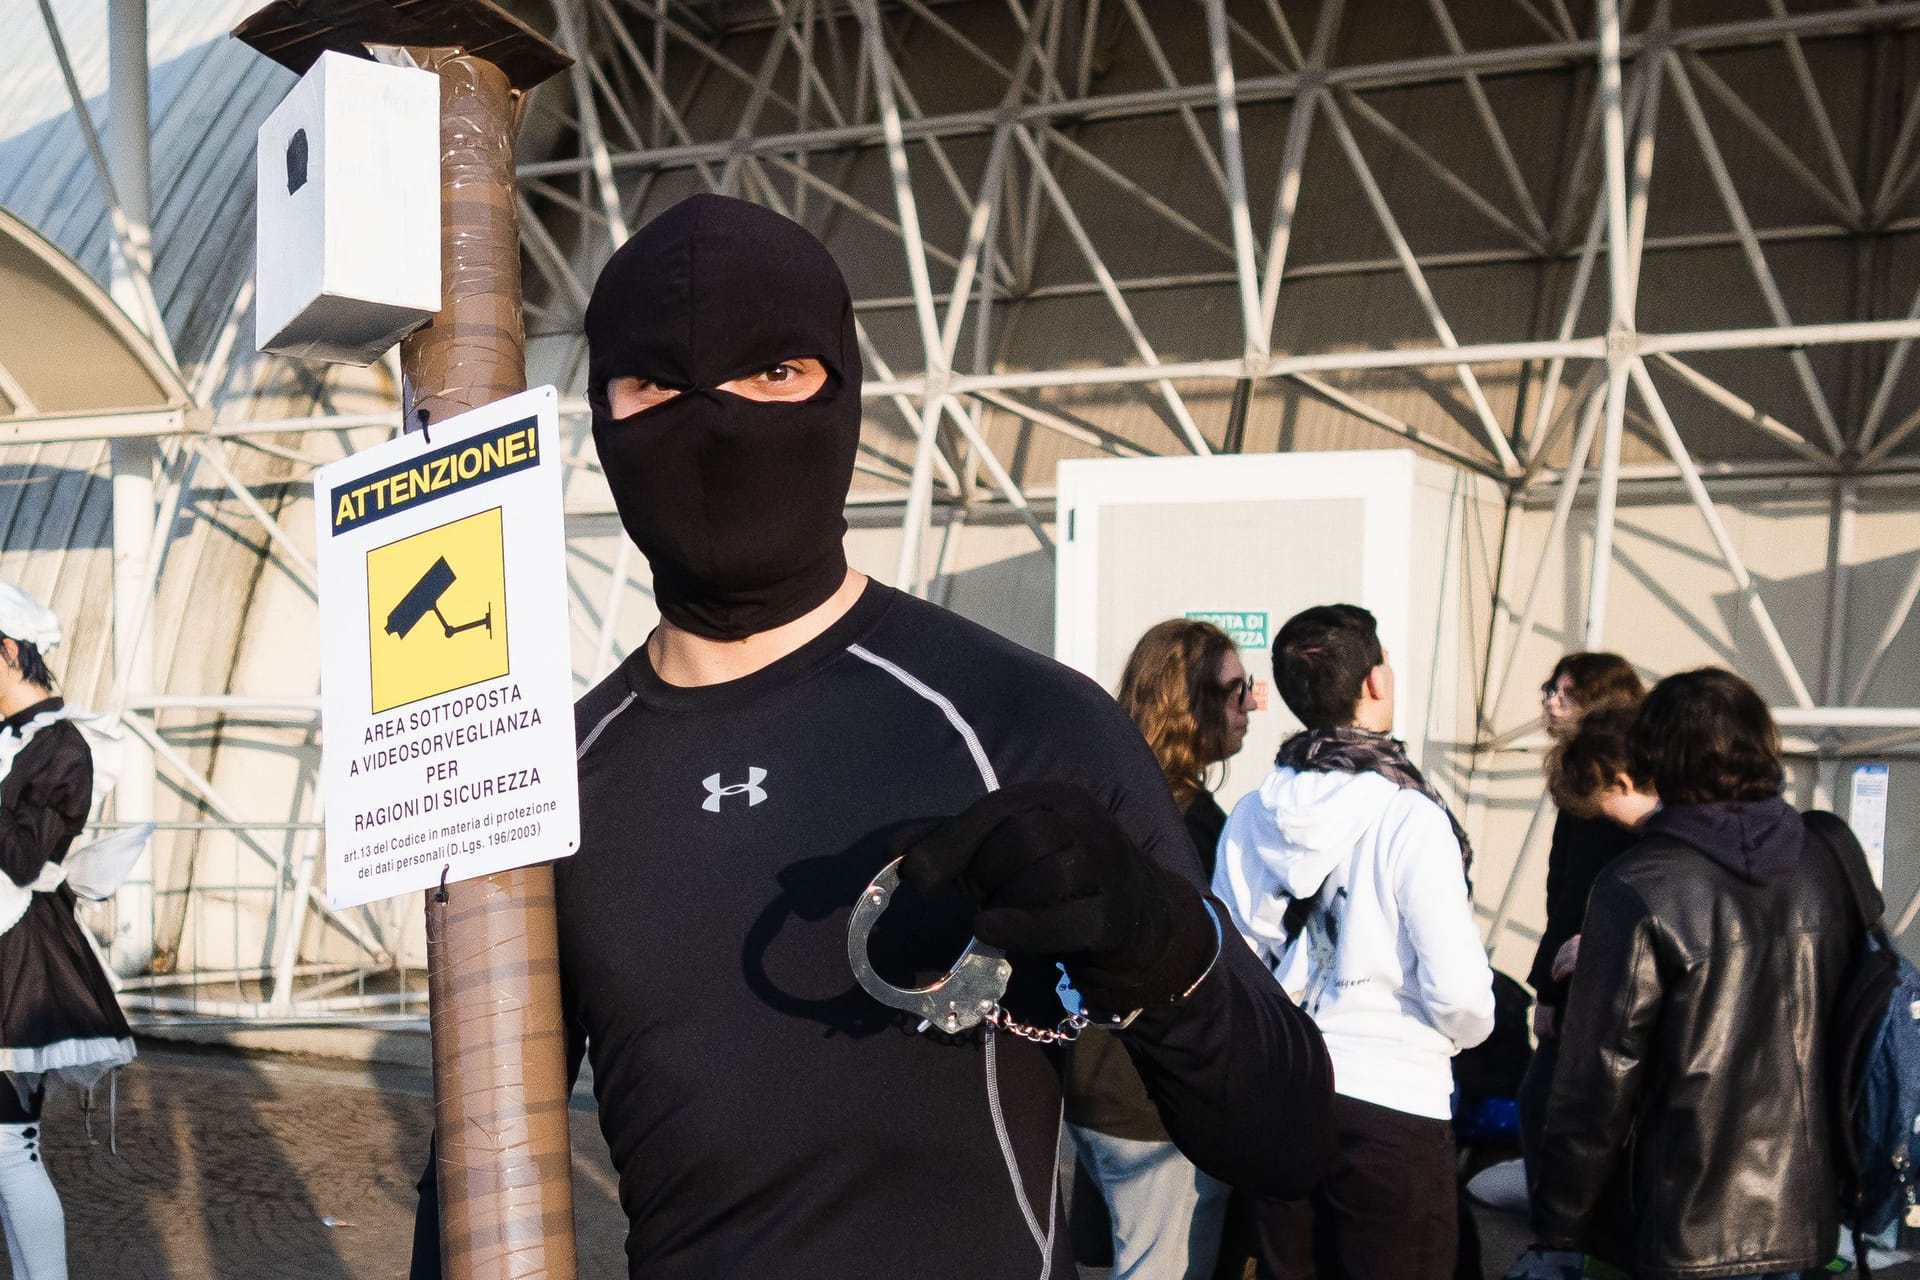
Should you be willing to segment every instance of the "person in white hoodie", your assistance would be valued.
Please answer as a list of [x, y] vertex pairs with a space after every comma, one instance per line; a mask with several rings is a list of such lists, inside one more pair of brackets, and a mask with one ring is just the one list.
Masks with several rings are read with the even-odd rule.
[[1275, 682], [1284, 702], [1306, 728], [1285, 743], [1261, 788], [1236, 804], [1223, 833], [1213, 886], [1245, 939], [1322, 1030], [1334, 1066], [1336, 1155], [1331, 1171], [1306, 1201], [1259, 1203], [1256, 1214], [1262, 1280], [1422, 1280], [1453, 1275], [1457, 1240], [1455, 1153], [1449, 1121], [1453, 1055], [1486, 1039], [1495, 1024], [1492, 975], [1473, 916], [1467, 875], [1472, 847], [1445, 805], [1392, 737], [1394, 677], [1369, 611], [1342, 603], [1304, 610], [1279, 629], [1273, 649]]

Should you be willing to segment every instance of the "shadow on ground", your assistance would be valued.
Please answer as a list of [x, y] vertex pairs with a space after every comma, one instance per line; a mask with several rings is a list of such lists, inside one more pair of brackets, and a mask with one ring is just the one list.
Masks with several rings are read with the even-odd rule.
[[[120, 1075], [117, 1156], [109, 1151], [103, 1084], [89, 1142], [77, 1091], [59, 1087], [47, 1101], [44, 1130], [47, 1165], [66, 1206], [71, 1275], [119, 1280], [397, 1280], [407, 1274], [418, 1175], [431, 1124], [431, 1079], [421, 1070], [143, 1044], [141, 1058]], [[624, 1275], [624, 1230], [603, 1145], [588, 1100], [572, 1112], [582, 1276]], [[0, 1251], [0, 1277], [12, 1280], [4, 1251]]]
[[[44, 1129], [48, 1166], [67, 1208], [71, 1275], [131, 1280], [400, 1280], [407, 1275], [418, 1176], [431, 1124], [431, 1077], [420, 1067], [361, 1066], [333, 1060], [144, 1044], [141, 1059], [121, 1074], [118, 1113], [119, 1155], [109, 1151], [103, 1087], [89, 1142], [76, 1090], [60, 1088], [48, 1099]], [[581, 1277], [623, 1276], [625, 1222], [590, 1098], [582, 1092], [573, 1099], [574, 1189]], [[1477, 1213], [1487, 1280], [1499, 1277], [1529, 1239], [1520, 1216], [1482, 1210]], [[1920, 1264], [1875, 1271], [1880, 1280], [1920, 1280]], [[0, 1280], [12, 1280], [4, 1251], [0, 1249]], [[1082, 1270], [1085, 1280], [1106, 1276], [1105, 1271]]]

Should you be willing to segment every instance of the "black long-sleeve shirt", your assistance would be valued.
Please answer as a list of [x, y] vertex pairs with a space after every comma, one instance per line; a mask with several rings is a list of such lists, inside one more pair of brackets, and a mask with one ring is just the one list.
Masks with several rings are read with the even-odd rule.
[[[69, 723], [59, 722], [45, 728], [22, 748], [0, 786], [0, 870], [21, 887], [32, 883], [49, 861], [60, 862], [83, 825], [92, 802], [92, 758], [83, 736]], [[17, 734], [25, 725], [43, 713], [61, 709], [63, 700], [50, 696], [0, 722], [0, 734]]]
[[1554, 979], [1551, 972], [1554, 959], [1563, 944], [1581, 931], [1590, 896], [1601, 871], [1640, 839], [1639, 834], [1604, 818], [1582, 818], [1563, 812], [1557, 816], [1550, 845], [1547, 878], [1547, 920], [1527, 980], [1535, 992], [1539, 1004], [1558, 1009], [1566, 1005], [1572, 978]]
[[[1035, 780], [1073, 781], [1097, 795], [1141, 848], [1197, 885], [1198, 859], [1149, 750], [1116, 704], [1092, 682], [958, 617], [874, 583], [844, 618], [802, 649], [743, 679], [704, 688], [667, 686], [640, 651], [578, 705], [582, 830], [580, 852], [556, 866], [563, 991], [568, 1015], [587, 1038], [601, 1116], [628, 1220], [633, 1277], [1034, 1277], [1044, 1261], [1015, 1196], [989, 1104], [982, 1034], [916, 1034], [914, 1017], [880, 1005], [855, 984], [847, 959], [847, 915], [903, 824], [955, 815], [996, 786]], [[1201, 1167], [1250, 1190], [1297, 1195], [1319, 1176], [1332, 1076], [1318, 1032], [1229, 931], [1213, 972], [1183, 1004], [1146, 1011], [1123, 1037], [1174, 1138]], [[997, 1091], [1026, 1197], [1043, 1227], [1049, 1220], [1060, 1109], [1060, 1053], [998, 1035]], [[878, 924], [869, 948], [877, 969], [897, 986], [923, 985], [947, 971], [970, 935], [971, 907], [957, 895], [900, 893]], [[1050, 1027], [1061, 1018], [1052, 963], [1017, 955], [1005, 1006], [1025, 1023]], [[1071, 1274], [1064, 1230], [1054, 1235], [1054, 1274]]]

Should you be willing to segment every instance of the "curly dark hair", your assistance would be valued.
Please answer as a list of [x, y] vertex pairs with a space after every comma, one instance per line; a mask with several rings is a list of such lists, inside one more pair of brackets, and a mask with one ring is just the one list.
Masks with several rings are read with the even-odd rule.
[[1644, 788], [1650, 779], [1636, 772], [1629, 745], [1632, 730], [1638, 715], [1638, 704], [1613, 703], [1582, 715], [1574, 732], [1551, 747], [1544, 766], [1548, 788], [1556, 805], [1563, 811], [1585, 818], [1599, 817], [1599, 799], [1624, 773], [1635, 786]]
[[1200, 620], [1170, 619], [1152, 626], [1137, 643], [1125, 664], [1117, 698], [1152, 749], [1177, 803], [1184, 809], [1206, 789], [1206, 769], [1226, 758], [1226, 707], [1229, 694], [1218, 682], [1221, 660], [1237, 650], [1231, 638], [1216, 625]]
[[1608, 652], [1576, 652], [1565, 655], [1557, 662], [1543, 688], [1550, 689], [1565, 675], [1571, 680], [1571, 699], [1576, 713], [1580, 715], [1607, 705], [1636, 704], [1645, 696], [1646, 687], [1631, 663], [1619, 654]]
[[1706, 667], [1662, 679], [1645, 698], [1630, 732], [1629, 748], [1634, 776], [1650, 779], [1664, 804], [1677, 805], [1769, 799], [1781, 793], [1784, 781], [1780, 734], [1767, 705], [1747, 682], [1728, 670]]

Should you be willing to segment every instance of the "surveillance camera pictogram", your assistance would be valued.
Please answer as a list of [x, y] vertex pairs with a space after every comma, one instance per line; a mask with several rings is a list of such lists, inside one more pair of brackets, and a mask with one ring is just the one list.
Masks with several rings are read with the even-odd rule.
[[404, 640], [426, 613], [431, 612], [441, 624], [446, 639], [462, 632], [485, 626], [490, 636], [492, 632], [492, 606], [490, 602], [483, 617], [457, 625], [450, 623], [440, 609], [439, 600], [456, 581], [456, 576], [445, 558], [441, 556], [421, 577], [388, 615], [385, 628], [388, 633]]
[[371, 711], [379, 712], [509, 674], [502, 518], [500, 508], [491, 508], [372, 549], [366, 553]]

